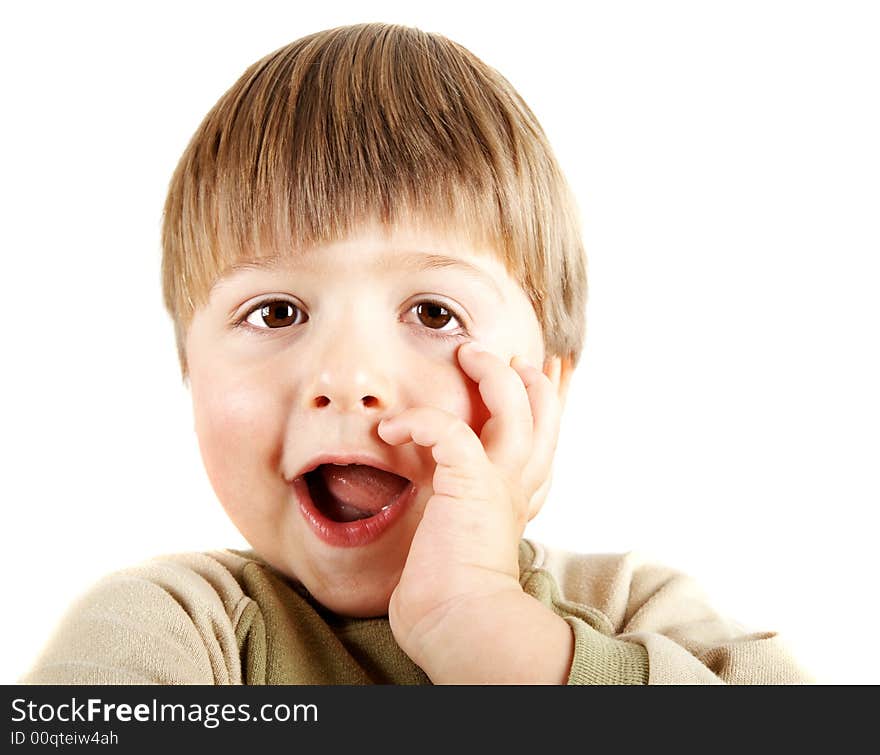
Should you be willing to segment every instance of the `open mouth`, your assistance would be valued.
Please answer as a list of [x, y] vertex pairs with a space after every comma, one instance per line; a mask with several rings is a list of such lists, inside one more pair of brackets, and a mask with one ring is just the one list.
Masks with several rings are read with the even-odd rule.
[[356, 464], [323, 464], [303, 475], [314, 505], [322, 515], [334, 522], [351, 522], [372, 517], [388, 509], [400, 500], [412, 483], [409, 479], [368, 465]]

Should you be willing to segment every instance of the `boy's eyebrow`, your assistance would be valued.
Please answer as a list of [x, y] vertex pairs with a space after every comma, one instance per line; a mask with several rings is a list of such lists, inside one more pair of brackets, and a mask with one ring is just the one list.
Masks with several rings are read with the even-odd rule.
[[[483, 270], [462, 259], [434, 253], [404, 252], [382, 255], [374, 265], [378, 270], [401, 268], [410, 273], [415, 273], [443, 269], [457, 269], [473, 280], [491, 289], [501, 301], [505, 301], [505, 296], [493, 277]], [[282, 264], [284, 260], [280, 255], [255, 260], [236, 263], [227, 270], [226, 276], [242, 270], [269, 270]]]
[[378, 267], [402, 267], [411, 272], [426, 272], [431, 270], [446, 269], [450, 268], [459, 270], [475, 281], [489, 287], [503, 302], [505, 297], [493, 277], [481, 269], [464, 260], [439, 254], [410, 252], [391, 255], [387, 255], [381, 258]]

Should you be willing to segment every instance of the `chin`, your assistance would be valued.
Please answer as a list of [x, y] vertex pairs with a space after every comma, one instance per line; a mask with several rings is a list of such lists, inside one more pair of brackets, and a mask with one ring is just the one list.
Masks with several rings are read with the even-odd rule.
[[342, 585], [335, 586], [329, 590], [319, 589], [313, 590], [306, 585], [314, 599], [327, 609], [341, 616], [356, 618], [367, 618], [387, 616], [391, 596], [399, 578], [399, 573], [391, 586], [366, 585], [362, 583], [358, 587]]

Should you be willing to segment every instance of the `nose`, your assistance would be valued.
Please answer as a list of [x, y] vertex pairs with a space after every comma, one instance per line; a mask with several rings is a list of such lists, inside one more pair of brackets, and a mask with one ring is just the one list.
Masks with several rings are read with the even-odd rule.
[[307, 408], [354, 414], [384, 414], [394, 404], [394, 397], [388, 357], [367, 340], [362, 343], [355, 343], [350, 333], [346, 338], [332, 338], [316, 362], [314, 372], [302, 396]]

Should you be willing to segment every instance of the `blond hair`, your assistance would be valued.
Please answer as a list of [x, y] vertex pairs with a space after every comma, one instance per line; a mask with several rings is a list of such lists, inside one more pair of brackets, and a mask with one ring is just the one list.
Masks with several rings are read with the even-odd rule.
[[214, 283], [234, 264], [345, 238], [367, 220], [389, 227], [414, 220], [450, 230], [494, 249], [530, 299], [543, 332], [546, 355], [579, 359], [585, 333], [586, 267], [576, 204], [538, 120], [506, 79], [467, 50], [444, 36], [401, 25], [370, 23], [335, 28], [306, 36], [268, 55], [250, 66], [204, 118], [183, 154], [172, 177], [164, 208], [162, 233], [164, 302], [173, 320], [182, 370], [186, 376], [185, 336], [195, 309], [204, 304]]

